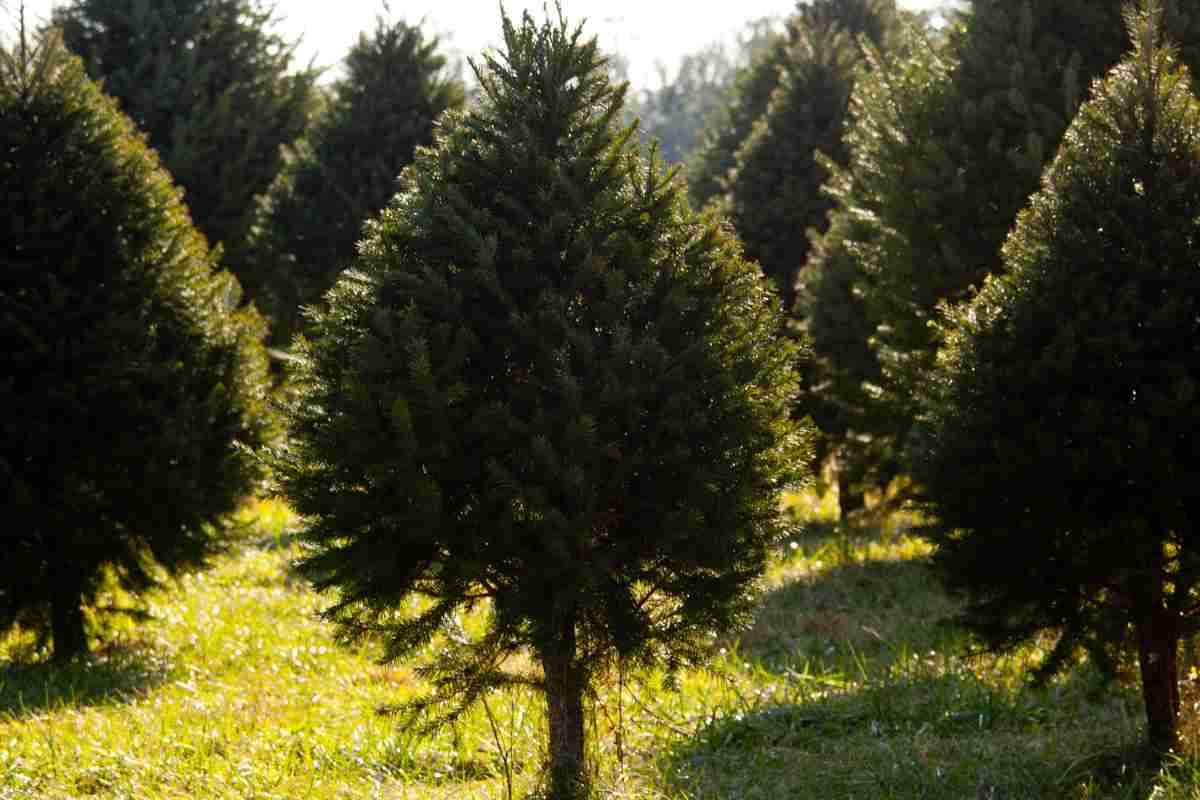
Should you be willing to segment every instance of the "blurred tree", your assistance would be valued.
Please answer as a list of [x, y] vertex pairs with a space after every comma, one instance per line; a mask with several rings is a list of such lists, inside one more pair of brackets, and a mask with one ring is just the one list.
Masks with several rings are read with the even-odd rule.
[[747, 65], [741, 68], [734, 78], [733, 87], [726, 102], [709, 115], [697, 135], [695, 148], [687, 162], [687, 175], [690, 200], [699, 209], [712, 202], [720, 204], [726, 189], [726, 176], [733, 167], [736, 151], [750, 133], [755, 122], [765, 113], [771, 96], [780, 81], [780, 72], [787, 54], [788, 34], [766, 30], [761, 38], [759, 47], [751, 54]]
[[379, 17], [372, 35], [362, 34], [345, 59], [343, 75], [333, 84], [328, 103], [273, 186], [265, 208], [265, 218], [255, 242], [256, 258], [272, 264], [281, 274], [270, 281], [282, 300], [276, 304], [275, 339], [286, 343], [299, 328], [298, 308], [318, 302], [353, 256], [365, 221], [384, 207], [398, 189], [398, 175], [412, 161], [417, 147], [432, 143], [435, 122], [445, 110], [460, 108], [465, 100], [463, 83], [446, 71], [446, 59], [437, 53], [437, 40], [423, 34], [419, 27]]
[[818, 429], [816, 460], [824, 472], [831, 466], [836, 480], [840, 519], [845, 523], [865, 507], [865, 494], [872, 489], [883, 491], [897, 474], [898, 464], [890, 434], [888, 408], [879, 402], [881, 367], [870, 344], [874, 331], [863, 297], [864, 276], [856, 270], [855, 261], [844, 245], [856, 221], [847, 215], [834, 215], [828, 232], [813, 238], [808, 267], [802, 271], [793, 314], [797, 326], [811, 344], [811, 350], [800, 366], [801, 390], [797, 398], [797, 408], [811, 415]]
[[201, 565], [219, 544], [214, 526], [254, 489], [261, 476], [258, 461], [235, 448], [236, 441], [252, 447], [266, 445], [272, 424], [266, 408], [266, 356], [260, 340], [266, 328], [253, 309], [236, 310], [239, 288], [230, 274], [218, 271], [202, 236], [193, 228], [178, 192], [134, 126], [88, 78], [53, 31], [33, 48], [23, 36], [14, 51], [0, 50], [0, 338], [0, 501], [5, 511], [4, 558], [0, 560], [0, 631], [17, 623], [52, 633], [55, 658], [68, 659], [88, 649], [82, 605], [90, 603], [108, 578], [135, 592], [154, 586], [159, 567], [171, 572]]
[[52, 24], [60, 28], [67, 47], [82, 58], [91, 78], [103, 81], [104, 92], [118, 99], [122, 110], [146, 133], [165, 166], [184, 190], [184, 197], [195, 223], [213, 245], [224, 249], [222, 262], [236, 274], [249, 297], [270, 313], [275, 313], [273, 290], [246, 251], [256, 213], [257, 198], [267, 190], [282, 166], [282, 146], [292, 143], [306, 128], [317, 72], [311, 68], [289, 74], [295, 45], [269, 31], [275, 20], [273, 9], [254, 0], [174, 0], [165, 3], [142, 0], [71, 0], [53, 11]]
[[663, 63], [658, 64], [658, 88], [640, 90], [627, 111], [628, 116], [640, 118], [640, 132], [644, 138], [655, 138], [658, 142], [662, 158], [669, 164], [683, 163], [694, 147], [696, 138], [706, 117], [726, 102], [735, 71], [726, 47], [717, 41], [695, 52], [684, 55], [673, 75]]
[[861, 58], [858, 36], [878, 47], [893, 36], [899, 22], [894, 0], [816, 0], [800, 7], [792, 23], [790, 46], [780, 68], [780, 79], [765, 110], [735, 153], [733, 169], [727, 174], [725, 208], [748, 254], [778, 286], [785, 310], [794, 306], [796, 276], [807, 255], [809, 228], [823, 228], [833, 202], [819, 191], [829, 174], [816, 155], [821, 154], [839, 164], [845, 164], [848, 156], [842, 141], [843, 122]]
[[[923, 183], [921, 173], [908, 174], [908, 180], [888, 180], [893, 172], [862, 163], [838, 163], [819, 155], [831, 175], [822, 190], [834, 203], [826, 232], [809, 231], [813, 238], [807, 261], [799, 273], [795, 321], [811, 342], [812, 356], [804, 365], [800, 406], [810, 411], [821, 432], [818, 451], [819, 461], [835, 460], [842, 518], [864, 507], [864, 494], [871, 489], [883, 492], [897, 472], [897, 450], [912, 419], [913, 407], [901, 403], [907, 396], [889, 397], [877, 349], [878, 321], [868, 300], [876, 292], [875, 273], [865, 268], [868, 254], [885, 264], [886, 242], [876, 224], [884, 205], [904, 203], [909, 193], [937, 190]], [[922, 89], [944, 78], [952, 63], [932, 39], [929, 27], [908, 24], [887, 56], [869, 47], [863, 55], [871, 66], [861, 74], [853, 92], [845, 144], [849, 151], [875, 158], [892, 158], [888, 136], [901, 129], [918, 139], [937, 130], [938, 96]]]
[[713, 42], [696, 52], [685, 55], [673, 74], [664, 64], [658, 64], [659, 87], [641, 90], [627, 103], [625, 114], [627, 122], [638, 116], [643, 140], [657, 139], [662, 157], [667, 164], [685, 163], [696, 150], [702, 130], [710, 118], [724, 113], [731, 102], [738, 76], [765, 49], [770, 47], [781, 36], [777, 19], [765, 17], [748, 22], [737, 35], [733, 44], [722, 41]]

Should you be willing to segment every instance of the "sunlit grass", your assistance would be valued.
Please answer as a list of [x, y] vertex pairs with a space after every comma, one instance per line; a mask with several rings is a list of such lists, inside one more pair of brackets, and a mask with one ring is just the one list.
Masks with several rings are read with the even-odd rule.
[[[635, 672], [604, 683], [590, 704], [591, 764], [601, 796], [623, 800], [699, 800], [703, 798], [978, 798], [1192, 798], [1200, 785], [1193, 753], [1164, 775], [1139, 760], [1142, 721], [1139, 697], [1131, 688], [1106, 686], [1087, 666], [1045, 689], [1031, 689], [1023, 676], [1042, 653], [1034, 646], [1010, 658], [970, 657], [964, 634], [945, 622], [956, 604], [939, 589], [924, 566], [929, 546], [910, 534], [912, 520], [896, 514], [869, 527], [840, 525], [828, 498], [797, 497], [792, 504], [812, 525], [783, 549], [766, 577], [757, 620], [741, 636], [720, 641], [709, 665], [681, 673], [673, 690], [660, 672]], [[337, 647], [317, 612], [325, 601], [289, 573], [296, 521], [282, 504], [258, 501], [242, 512], [236, 546], [209, 571], [184, 578], [145, 599], [149, 621], [116, 621], [89, 662], [54, 668], [38, 662], [37, 641], [17, 633], [0, 641], [0, 798], [496, 798], [528, 796], [541, 778], [543, 716], [535, 697], [526, 691], [499, 696], [435, 738], [405, 734], [385, 710], [423, 690], [410, 665], [376, 665], [371, 646], [352, 651]]]

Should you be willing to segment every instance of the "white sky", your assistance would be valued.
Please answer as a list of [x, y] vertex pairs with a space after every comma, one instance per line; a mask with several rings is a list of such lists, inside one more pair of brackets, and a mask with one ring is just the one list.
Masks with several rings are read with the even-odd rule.
[[[567, 0], [562, 0], [564, 15], [571, 24], [585, 19], [585, 33], [597, 36], [602, 50], [619, 52], [629, 60], [632, 82], [643, 85], [653, 74], [656, 61], [672, 67], [681, 56], [728, 35], [749, 20], [771, 15], [785, 16], [795, 8], [795, 0]], [[302, 65], [314, 57], [318, 65], [336, 65], [361, 32], [373, 28], [375, 15], [383, 9], [382, 0], [276, 0], [277, 14], [282, 20], [278, 30], [290, 39], [302, 38], [297, 54]], [[412, 22], [424, 19], [428, 29], [438, 34], [446, 52], [472, 56], [500, 42], [500, 0], [389, 0], [393, 16]], [[510, 16], [517, 20], [526, 8], [538, 19], [542, 18], [543, 1], [506, 0], [505, 6]], [[27, 18], [46, 19], [55, 0], [25, 0]], [[7, 7], [8, 15], [0, 11], [0, 29], [13, 26], [2, 18], [13, 15], [21, 0], [0, 0], [0, 9]], [[934, 0], [899, 0], [907, 8], [927, 8]]]

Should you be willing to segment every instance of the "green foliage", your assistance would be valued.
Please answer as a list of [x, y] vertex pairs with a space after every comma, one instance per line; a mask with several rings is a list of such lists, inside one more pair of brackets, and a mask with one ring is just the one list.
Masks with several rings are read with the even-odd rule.
[[[711, 202], [724, 207], [730, 188], [730, 177], [738, 163], [738, 152], [767, 114], [773, 95], [791, 70], [806, 73], [813, 55], [813, 32], [817, 39], [828, 39], [835, 30], [841, 30], [853, 49], [859, 35], [879, 46], [891, 37], [900, 18], [893, 0], [816, 0], [812, 2], [797, 2], [795, 12], [787, 21], [785, 34], [781, 35], [755, 27], [743, 46], [749, 53], [749, 63], [741, 69], [725, 107], [710, 115], [699, 135], [696, 152], [689, 161], [689, 193], [694, 205], [699, 208]], [[799, 74], [785, 95], [803, 93], [808, 88]], [[819, 97], [794, 96], [779, 103], [794, 106], [806, 101], [823, 102]], [[838, 61], [841, 56], [823, 46], [819, 55]], [[834, 97], [832, 105], [845, 104], [845, 98]]]
[[[933, 54], [930, 48], [914, 48], [908, 64], [897, 67], [905, 85], [883, 92], [868, 87], [854, 102], [853, 129], [846, 134], [853, 156], [839, 190], [838, 209], [867, 222], [850, 245], [861, 272], [871, 276], [862, 286], [875, 327], [875, 346], [884, 369], [884, 386], [900, 434], [912, 418], [911, 396], [932, 364], [940, 336], [929, 323], [938, 302], [965, 300], [985, 276], [1001, 269], [1000, 246], [1055, 150], [1089, 83], [1116, 63], [1123, 49], [1120, 0], [1024, 0], [1020, 3], [978, 0], [951, 34], [944, 54]], [[1164, 27], [1181, 41], [1195, 42], [1200, 31], [1200, 14], [1167, 13]], [[1195, 47], [1182, 51], [1187, 64], [1200, 53]]]
[[[867, 317], [847, 318], [845, 330], [826, 340], [819, 328], [811, 330], [818, 384], [847, 394], [831, 401], [841, 408], [871, 410], [869, 417], [843, 421], [852, 430], [877, 432], [867, 436], [839, 437], [830, 447], [860, 450], [852, 459], [869, 461], [902, 445], [916, 412], [913, 398], [931, 367], [941, 336], [930, 323], [939, 302], [965, 300], [986, 276], [1001, 269], [1000, 247], [1016, 215], [1031, 193], [1091, 81], [1115, 64], [1123, 48], [1120, 0], [1024, 0], [1020, 3], [978, 0], [951, 30], [943, 47], [923, 33], [897, 48], [900, 56], [884, 75], [875, 70], [861, 81], [852, 101], [846, 141], [851, 157], [844, 167], [835, 164], [827, 190], [835, 200], [836, 245], [820, 251], [847, 253], [835, 263], [808, 263], [800, 284], [817, 288], [836, 270], [835, 284], [850, 288], [857, 300], [839, 305]], [[1200, 13], [1185, 14], [1181, 3], [1165, 10], [1164, 28], [1189, 46], [1180, 51], [1185, 63], [1195, 64], [1200, 52]], [[847, 346], [844, 331], [862, 329], [882, 375], [874, 377], [875, 366], [861, 358], [862, 345]], [[830, 381], [838, 372], [854, 376], [856, 380]]]
[[853, 40], [863, 37], [875, 47], [885, 46], [895, 33], [901, 18], [895, 3], [891, 0], [810, 0], [804, 3], [798, 2], [794, 23], [809, 31], [826, 31], [838, 29], [844, 32]]
[[780, 82], [780, 72], [788, 51], [788, 36], [778, 35], [770, 39], [750, 58], [750, 63], [739, 72], [727, 102], [707, 119], [697, 138], [696, 150], [688, 161], [688, 180], [689, 196], [694, 206], [700, 208], [712, 202], [721, 204], [728, 172], [733, 168], [736, 151], [752, 130], [754, 123], [765, 113], [772, 94]]
[[278, 278], [272, 282], [278, 292], [287, 292], [286, 299], [278, 304], [273, 335], [286, 342], [299, 326], [298, 307], [317, 303], [333, 284], [338, 273], [353, 259], [364, 221], [384, 207], [399, 188], [396, 180], [404, 167], [413, 160], [416, 147], [431, 144], [435, 122], [444, 111], [461, 107], [466, 97], [461, 82], [447, 73], [445, 58], [437, 53], [437, 40], [423, 34], [419, 27], [378, 17], [372, 35], [362, 34], [345, 59], [344, 74], [332, 87], [332, 97], [270, 193], [259, 244], [261, 258], [277, 259]]
[[951, 311], [942, 333], [947, 342], [925, 396], [926, 414], [914, 452], [913, 470], [930, 512], [937, 516], [935, 563], [949, 584], [970, 596], [964, 619], [993, 647], [1009, 648], [1047, 629], [1062, 634], [1044, 669], [1053, 673], [1083, 648], [1109, 662], [1132, 643], [1138, 652], [1152, 745], [1161, 753], [1176, 743], [1178, 642], [1195, 631], [1200, 559], [1193, 509], [1200, 468], [1195, 399], [1200, 379], [1200, 283], [1196, 231], [1200, 205], [1200, 105], [1191, 92], [1190, 76], [1169, 47], [1156, 47], [1152, 10], [1136, 19], [1134, 53], [1097, 86], [1067, 132], [1058, 155], [1003, 248], [1005, 273], [990, 278], [974, 301]]
[[148, 136], [166, 168], [180, 185], [195, 223], [212, 244], [224, 248], [223, 262], [235, 273], [250, 299], [273, 315], [279, 302], [260, 267], [246, 250], [256, 216], [257, 198], [266, 191], [282, 167], [282, 147], [296, 140], [307, 123], [317, 71], [310, 69], [290, 74], [294, 46], [269, 30], [276, 18], [273, 8], [252, 0], [175, 0], [166, 3], [141, 0], [74, 0], [55, 9], [51, 22], [61, 28], [66, 46], [81, 57], [89, 73]]
[[808, 410], [820, 433], [817, 443], [817, 461], [823, 465], [832, 460], [836, 475], [841, 521], [848, 522], [849, 515], [864, 508], [868, 490], [885, 491], [897, 472], [888, 408], [881, 400], [882, 369], [870, 342], [875, 330], [861, 289], [866, 277], [856, 269], [857, 263], [845, 243], [859, 223], [847, 214], [834, 214], [825, 234], [813, 237], [808, 263], [800, 275], [793, 314], [811, 346], [810, 355], [800, 367], [802, 377], [797, 406]]
[[[299, 344], [302, 399], [290, 409], [295, 449], [278, 457], [283, 491], [310, 523], [304, 535], [313, 548], [302, 569], [321, 588], [341, 591], [327, 614], [348, 641], [379, 635], [389, 660], [418, 651], [440, 630], [452, 631], [451, 646], [429, 656], [422, 671], [439, 691], [409, 708], [451, 721], [492, 688], [531, 684], [547, 695], [553, 793], [563, 798], [582, 774], [584, 692], [615, 659], [679, 664], [702, 656], [713, 632], [739, 626], [752, 610], [751, 589], [788, 524], [781, 515], [779, 492], [807, 478], [808, 429], [790, 419], [796, 347], [781, 337], [777, 302], [729, 234], [712, 218], [692, 215], [679, 183], [639, 156], [632, 128], [618, 128], [624, 89], [610, 84], [595, 45], [561, 22], [537, 26], [527, 14], [519, 26], [504, 18], [505, 48], [475, 69], [483, 95], [478, 109], [445, 117], [434, 149], [424, 149], [404, 175], [404, 190], [369, 228], [356, 269], [346, 272], [313, 317], [314, 340]], [[488, 628], [475, 638], [455, 630], [459, 613], [482, 603], [488, 610]], [[507, 657], [528, 651], [541, 671], [501, 669]]]
[[0, 497], [5, 510], [4, 557], [0, 562], [0, 630], [18, 623], [43, 630], [53, 626], [56, 657], [67, 658], [87, 647], [79, 604], [91, 601], [107, 579], [137, 592], [153, 584], [159, 567], [172, 571], [201, 564], [216, 544], [212, 527], [250, 491], [261, 474], [254, 460], [235, 449], [234, 442], [261, 447], [270, 433], [265, 407], [266, 371], [262, 320], [251, 310], [235, 311], [240, 292], [234, 278], [219, 271], [164, 169], [116, 104], [88, 80], [81, 65], [53, 34], [31, 49], [23, 39], [16, 52], [0, 52], [0, 225], [0, 402]]
[[927, 90], [944, 79], [952, 64], [943, 50], [931, 43], [929, 29], [909, 24], [895, 41], [889, 55], [869, 48], [864, 55], [871, 67], [860, 76], [853, 92], [845, 144], [853, 156], [847, 166], [819, 156], [832, 175], [822, 189], [835, 204], [825, 233], [814, 235], [807, 261], [799, 275], [795, 317], [812, 344], [812, 358], [804, 367], [801, 402], [811, 409], [822, 433], [820, 456], [836, 458], [843, 511], [852, 510], [867, 489], [884, 489], [896, 471], [896, 453], [914, 413], [908, 393], [890, 393], [878, 348], [880, 323], [872, 300], [878, 296], [879, 276], [896, 256], [895, 229], [879, 227], [881, 217], [920, 212], [912, 208], [911, 198], [942, 188], [931, 183], [942, 176], [916, 173], [897, 174], [910, 142], [933, 134], [941, 109], [939, 96]]
[[790, 46], [768, 106], [734, 154], [734, 168], [727, 177], [725, 206], [749, 257], [756, 260], [780, 290], [785, 309], [791, 310], [795, 300], [795, 278], [808, 253], [808, 229], [823, 227], [832, 202], [819, 191], [829, 174], [817, 157], [818, 152], [842, 165], [848, 157], [842, 142], [843, 122], [860, 58], [858, 36], [879, 45], [898, 18], [894, 0], [823, 0], [801, 8], [793, 22]]

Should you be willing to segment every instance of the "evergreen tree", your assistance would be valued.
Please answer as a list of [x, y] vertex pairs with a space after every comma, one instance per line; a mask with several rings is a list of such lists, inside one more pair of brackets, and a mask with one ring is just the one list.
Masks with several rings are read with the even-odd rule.
[[[846, 271], [839, 283], [854, 286], [869, 317], [870, 345], [883, 370], [879, 384], [836, 383], [856, 395], [837, 399], [840, 407], [874, 408], [873, 423], [882, 423], [894, 447], [905, 439], [916, 412], [914, 400], [940, 345], [939, 330], [929, 324], [939, 303], [965, 300], [986, 275], [1001, 269], [1000, 246], [1079, 105], [1082, 88], [1115, 64], [1123, 49], [1120, 0], [977, 0], [951, 31], [944, 47], [918, 43], [904, 48], [906, 54], [886, 76], [864, 78], [851, 101], [851, 122], [845, 137], [851, 156], [828, 186], [836, 201], [835, 213], [855, 220], [842, 233], [840, 246], [852, 256], [835, 268]], [[1180, 51], [1185, 63], [1195, 64], [1200, 56], [1200, 14], [1186, 14], [1177, 2], [1164, 9], [1165, 30], [1192, 45]], [[842, 357], [818, 335], [812, 339], [818, 362]]]
[[240, 292], [233, 277], [217, 271], [202, 236], [194, 230], [177, 190], [133, 125], [90, 80], [53, 32], [32, 48], [23, 37], [14, 52], [0, 50], [0, 252], [0, 437], [0, 499], [5, 510], [4, 557], [0, 562], [0, 630], [17, 623], [52, 632], [55, 658], [66, 659], [87, 651], [83, 609], [107, 578], [135, 592], [152, 586], [159, 567], [171, 572], [200, 565], [218, 544], [210, 528], [252, 491], [260, 475], [257, 462], [235, 448], [235, 441], [259, 447], [268, 441], [270, 418], [265, 414], [266, 356], [260, 340], [265, 326], [252, 310], [234, 310]]
[[944, 80], [953, 63], [931, 39], [929, 28], [908, 24], [888, 55], [868, 47], [863, 56], [870, 66], [858, 78], [851, 99], [845, 145], [853, 156], [845, 165], [820, 157], [832, 175], [822, 190], [834, 201], [826, 232], [815, 233], [808, 258], [799, 275], [795, 320], [811, 341], [812, 355], [804, 368], [800, 403], [811, 410], [821, 432], [819, 456], [836, 459], [842, 518], [863, 506], [863, 494], [870, 489], [885, 489], [897, 470], [896, 457], [916, 411], [909, 393], [890, 393], [878, 347], [880, 321], [870, 300], [879, 297], [877, 277], [895, 256], [894, 229], [881, 229], [878, 221], [883, 214], [922, 213], [906, 204], [939, 189], [940, 173], [918, 172], [897, 175], [911, 141], [927, 141], [940, 130], [943, 97], [927, 88]]
[[1004, 273], [990, 278], [974, 301], [953, 311], [943, 332], [947, 341], [925, 398], [927, 411], [914, 452], [913, 472], [939, 525], [930, 531], [937, 546], [934, 561], [947, 583], [968, 596], [964, 620], [994, 648], [1010, 648], [1046, 630], [1061, 634], [1044, 667], [1048, 673], [1067, 665], [1081, 647], [1105, 658], [1130, 644], [1137, 651], [1151, 746], [1161, 756], [1177, 743], [1179, 641], [1199, 628], [1200, 548], [1194, 517], [1200, 458], [1196, 397], [1200, 381], [1200, 275], [1196, 221], [1200, 214], [1200, 103], [1193, 94], [1189, 73], [1170, 47], [1158, 46], [1158, 15], [1152, 2], [1129, 20], [1135, 51], [1095, 88], [1067, 132], [1056, 158], [1003, 248]]
[[690, 200], [697, 209], [713, 203], [719, 206], [723, 202], [728, 174], [735, 164], [735, 154], [752, 130], [755, 122], [765, 113], [772, 94], [779, 84], [781, 70], [788, 51], [788, 35], [779, 34], [767, 40], [737, 77], [727, 105], [709, 116], [699, 133], [695, 152], [688, 161], [688, 184]]
[[894, 0], [819, 0], [802, 7], [793, 23], [792, 42], [782, 66], [780, 82], [772, 94], [769, 106], [735, 154], [735, 164], [726, 181], [728, 215], [746, 248], [746, 252], [778, 286], [786, 310], [794, 305], [796, 276], [808, 253], [808, 229], [823, 226], [832, 203], [819, 190], [829, 175], [817, 157], [818, 152], [842, 165], [848, 158], [842, 142], [843, 123], [859, 59], [858, 35], [878, 45], [898, 19]]
[[275, 338], [288, 341], [298, 324], [297, 308], [318, 302], [334, 282], [339, 271], [354, 257], [365, 219], [382, 209], [398, 189], [397, 179], [403, 167], [412, 161], [416, 147], [431, 144], [435, 120], [446, 110], [462, 107], [465, 97], [463, 84], [447, 73], [445, 58], [437, 53], [437, 42], [412, 25], [379, 17], [372, 35], [362, 34], [346, 56], [343, 76], [333, 85], [331, 100], [271, 191], [263, 228], [256, 244], [262, 259], [275, 259], [279, 277], [272, 282], [279, 292], [288, 292], [275, 309]]
[[[378, 635], [388, 661], [416, 651], [468, 609], [484, 606], [487, 630], [473, 638], [458, 630], [421, 668], [438, 692], [409, 706], [412, 721], [453, 719], [488, 691], [511, 684], [536, 685], [547, 701], [551, 797], [574, 797], [584, 781], [584, 696], [614, 658], [676, 665], [702, 656], [713, 632], [738, 626], [752, 610], [750, 590], [785, 528], [778, 492], [807, 478], [808, 429], [790, 419], [796, 347], [781, 337], [778, 305], [732, 237], [712, 218], [692, 215], [679, 182], [639, 156], [633, 128], [619, 129], [624, 87], [611, 85], [595, 46], [561, 20], [537, 26], [527, 14], [519, 26], [504, 18], [504, 49], [475, 69], [483, 97], [477, 109], [444, 117], [435, 148], [422, 150], [404, 176], [404, 190], [371, 225], [359, 259], [312, 317], [314, 337], [299, 343], [301, 398], [290, 410], [294, 449], [276, 456], [283, 491], [310, 524], [303, 536], [313, 549], [301, 567], [319, 589], [339, 589], [339, 600], [325, 612], [346, 640]], [[501, 670], [507, 655], [529, 651], [538, 671], [513, 674]]]
[[89, 73], [148, 136], [163, 163], [181, 187], [195, 223], [213, 245], [224, 248], [223, 261], [238, 277], [249, 298], [273, 314], [279, 302], [246, 248], [257, 213], [257, 197], [265, 193], [282, 167], [282, 148], [302, 134], [307, 123], [317, 71], [311, 69], [289, 74], [294, 46], [269, 30], [275, 21], [273, 9], [253, 0], [173, 0], [169, 3], [140, 0], [73, 0], [53, 12], [52, 23], [60, 28], [67, 47], [82, 58]]
[[897, 473], [898, 465], [886, 406], [878, 402], [882, 370], [870, 343], [874, 332], [861, 287], [865, 277], [856, 270], [856, 261], [844, 245], [856, 223], [849, 215], [833, 215], [828, 231], [813, 238], [808, 265], [801, 273], [793, 315], [812, 348], [801, 367], [801, 390], [796, 404], [810, 413], [819, 431], [816, 459], [820, 465], [833, 461], [841, 521], [846, 521], [865, 507], [865, 494], [870, 488], [885, 489]]
[[[911, 417], [911, 396], [932, 364], [939, 342], [937, 330], [928, 324], [938, 303], [964, 301], [986, 276], [1001, 268], [1000, 249], [1017, 213], [1038, 186], [1038, 180], [1081, 101], [1083, 89], [1117, 63], [1123, 50], [1122, 0], [975, 0], [963, 24], [952, 32], [941, 78], [912, 85], [910, 94], [864, 96], [861, 116], [874, 119], [854, 142], [853, 178], [872, 187], [856, 191], [877, 214], [864, 242], [855, 244], [863, 271], [873, 274], [868, 300], [875, 320], [879, 354], [885, 370], [885, 387], [902, 427]], [[1200, 64], [1200, 13], [1183, 14], [1179, 3], [1165, 11], [1165, 30], [1192, 46], [1181, 51], [1185, 64]]]
[[894, 0], [807, 0], [807, 2], [798, 2], [795, 21], [803, 30], [814, 31], [843, 30], [853, 41], [864, 36], [874, 47], [883, 47], [893, 36], [900, 19]]

